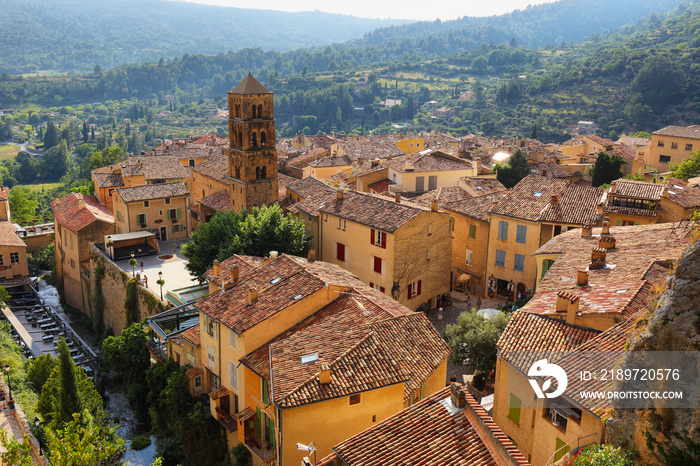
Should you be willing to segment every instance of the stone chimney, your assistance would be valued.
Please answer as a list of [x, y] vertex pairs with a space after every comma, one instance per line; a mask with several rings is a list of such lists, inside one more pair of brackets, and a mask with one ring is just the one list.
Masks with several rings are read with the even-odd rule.
[[558, 196], [556, 195], [552, 195], [550, 199], [550, 203], [551, 205], [555, 205], [559, 203]]
[[592, 249], [591, 262], [589, 266], [589, 270], [593, 270], [600, 269], [604, 268], [606, 263], [606, 249], [604, 249], [599, 247], [595, 247]]
[[577, 285], [580, 286], [587, 286], [588, 284], [588, 273], [589, 272], [580, 270], [577, 274]]
[[581, 230], [581, 237], [591, 237], [592, 233], [592, 226], [590, 225], [584, 225]]
[[337, 200], [343, 200], [344, 198], [344, 194], [341, 188], [337, 192], [336, 196]]
[[310, 249], [308, 255], [308, 260], [311, 261], [315, 261], [316, 259], [316, 252], [314, 249]]
[[85, 209], [86, 207], [86, 203], [84, 199], [79, 199], [78, 204], [78, 209], [81, 210]]
[[455, 384], [451, 384], [450, 389], [450, 394], [452, 403], [458, 408], [466, 408], [466, 398], [463, 390], [459, 386]]
[[569, 291], [560, 291], [557, 296], [556, 312], [566, 312], [566, 323], [568, 324], [573, 325], [579, 308], [579, 297]]
[[374, 167], [379, 165], [380, 161], [378, 158], [375, 158], [371, 160], [371, 166]]
[[616, 240], [614, 236], [608, 235], [604, 236], [601, 236], [599, 240], [599, 247], [605, 249], [611, 249], [615, 248], [616, 244]]
[[278, 251], [270, 251], [270, 257], [272, 260], [277, 259], [278, 255]]
[[439, 200], [435, 199], [433, 200], [432, 200], [430, 205], [431, 207], [431, 211], [436, 212], [438, 211], [438, 201]]
[[399, 193], [395, 193], [395, 201], [396, 203], [400, 203], [401, 201], [401, 194]]
[[220, 263], [218, 260], [214, 260], [213, 265], [213, 272], [214, 276], [220, 276]]
[[233, 264], [231, 268], [231, 281], [232, 283], [236, 283], [239, 279], [239, 267], [237, 264]]
[[609, 235], [610, 233], [610, 228], [608, 219], [603, 221], [602, 231], [601, 235]]
[[331, 380], [331, 373], [330, 366], [328, 363], [325, 363], [321, 364], [321, 369], [319, 373], [319, 381], [321, 385], [325, 385], [330, 384]]
[[414, 169], [414, 164], [411, 162], [405, 162], [405, 170], [408, 171], [413, 171]]
[[615, 193], [616, 191], [616, 189], [617, 181], [612, 181], [610, 184], [609, 192], [611, 193]]
[[256, 303], [258, 299], [259, 291], [255, 288], [250, 288], [248, 294], [248, 303], [252, 305]]
[[478, 173], [480, 170], [482, 165], [482, 161], [481, 158], [474, 158], [476, 174], [478, 175]]

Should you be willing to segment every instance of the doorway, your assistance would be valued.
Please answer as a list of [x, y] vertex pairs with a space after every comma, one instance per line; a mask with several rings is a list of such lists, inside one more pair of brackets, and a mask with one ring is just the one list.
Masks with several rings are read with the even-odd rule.
[[167, 227], [165, 226], [161, 226], [160, 229], [160, 240], [162, 241], [166, 241], [167, 239]]

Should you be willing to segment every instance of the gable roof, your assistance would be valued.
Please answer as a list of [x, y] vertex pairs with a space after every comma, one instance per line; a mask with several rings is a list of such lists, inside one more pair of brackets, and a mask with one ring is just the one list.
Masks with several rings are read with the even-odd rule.
[[309, 165], [316, 168], [331, 167], [335, 167], [350, 166], [352, 163], [351, 159], [346, 155], [334, 156], [327, 156], [315, 161], [311, 162]]
[[292, 192], [303, 198], [307, 198], [311, 195], [321, 192], [327, 192], [325, 193], [335, 192], [336, 188], [332, 186], [320, 179], [315, 177], [310, 176], [299, 180], [293, 181], [287, 185], [287, 189]]
[[572, 176], [572, 174], [567, 172], [559, 165], [553, 162], [544, 161], [529, 165], [530, 166], [532, 173], [542, 176], [545, 176], [557, 178], [567, 178]]
[[228, 189], [223, 189], [203, 198], [199, 200], [199, 204], [203, 205], [212, 209], [219, 212], [225, 212], [231, 209], [230, 196]]
[[505, 195], [505, 191], [499, 193], [481, 196], [454, 202], [443, 205], [442, 208], [448, 211], [454, 212], [486, 223], [490, 223], [490, 217], [489, 212], [501, 197]]
[[118, 173], [115, 174], [111, 173], [98, 173], [93, 170], [93, 175], [95, 179], [96, 187], [99, 188], [103, 188], [120, 187], [124, 186], [122, 175]]
[[132, 156], [127, 159], [126, 164], [127, 170], [136, 170], [133, 174], [143, 174], [146, 181], [162, 179], [176, 179], [188, 177], [189, 173], [188, 168], [183, 167], [178, 158], [170, 155], [142, 155], [140, 156]]
[[700, 125], [693, 125], [685, 127], [681, 126], [670, 125], [654, 132], [653, 135], [667, 136], [687, 138], [696, 139], [700, 139]]
[[667, 194], [666, 198], [670, 201], [679, 205], [684, 208], [696, 208], [700, 207], [700, 185], [696, 184], [692, 184], [688, 181], [681, 180], [676, 178], [667, 178]]
[[228, 184], [229, 179], [228, 176], [228, 156], [220, 154], [212, 156], [207, 160], [191, 168], [191, 171], [216, 180], [222, 183]]
[[609, 190], [609, 194], [629, 198], [654, 201], [659, 200], [664, 190], [664, 186], [660, 184], [646, 182], [633, 180], [619, 179], [612, 182]]
[[183, 182], [178, 182], [154, 184], [131, 187], [117, 188], [117, 192], [125, 203], [164, 198], [170, 197], [189, 196], [189, 193]]
[[457, 159], [442, 152], [429, 149], [398, 157], [392, 158], [388, 163], [390, 168], [398, 173], [415, 172], [457, 171], [458, 170], [469, 170], [473, 168], [472, 163], [468, 160]]
[[[54, 217], [58, 224], [76, 233], [81, 229], [96, 221], [100, 221], [106, 223], [114, 224], [114, 216], [110, 210], [100, 204], [95, 197], [77, 193], [69, 193], [51, 202], [51, 206], [54, 213]], [[80, 201], [85, 201], [85, 206], [81, 208]]]
[[458, 186], [445, 186], [431, 191], [411, 199], [411, 202], [421, 205], [425, 207], [430, 207], [433, 200], [438, 200], [439, 207], [447, 204], [471, 198], [472, 196], [462, 188]]
[[7, 221], [0, 221], [0, 246], [7, 246], [22, 247], [26, 248], [26, 244], [20, 238], [16, 233], [16, 227], [11, 223]]
[[464, 177], [459, 179], [459, 184], [464, 186], [463, 187], [475, 197], [483, 195], [490, 194], [506, 190], [506, 187], [499, 181], [495, 178]]
[[236, 94], [271, 94], [271, 92], [269, 91], [256, 80], [250, 72], [235, 88], [228, 92]]
[[239, 280], [252, 272], [256, 268], [262, 265], [263, 258], [253, 256], [237, 255], [233, 255], [220, 263], [220, 275], [214, 275], [213, 267], [207, 270], [204, 275], [207, 280], [220, 288], [222, 284], [220, 280], [224, 279], [224, 283], [231, 283], [231, 270], [234, 265], [237, 265], [239, 269]]

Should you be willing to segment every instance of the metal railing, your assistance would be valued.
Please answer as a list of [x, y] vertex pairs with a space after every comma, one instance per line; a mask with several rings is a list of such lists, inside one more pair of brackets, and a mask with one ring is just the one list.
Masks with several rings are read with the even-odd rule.
[[550, 464], [554, 464], [556, 455], [560, 451], [565, 448], [570, 447], [576, 442], [576, 448], [569, 448], [567, 452], [569, 452], [572, 450], [577, 450], [590, 444], [594, 442], [589, 442], [581, 445], [580, 441], [587, 438], [596, 436], [599, 434], [594, 433], [579, 438], [555, 450], [555, 451], [549, 459], [545, 464], [545, 466], [549, 466]]

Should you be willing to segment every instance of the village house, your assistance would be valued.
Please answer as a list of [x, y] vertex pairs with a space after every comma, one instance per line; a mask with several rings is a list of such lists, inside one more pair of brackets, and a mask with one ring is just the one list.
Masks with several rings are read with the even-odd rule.
[[183, 182], [170, 183], [156, 184], [116, 189], [114, 197], [114, 205], [117, 234], [127, 233], [139, 231], [153, 232], [160, 241], [188, 238], [190, 230], [190, 217], [186, 214], [189, 210], [189, 194]]
[[648, 149], [644, 153], [644, 163], [660, 173], [664, 173], [668, 172], [670, 168], [670, 164], [678, 164], [691, 156], [691, 153], [700, 150], [700, 125], [694, 125], [685, 127], [672, 125], [653, 132]]
[[657, 223], [660, 200], [665, 193], [665, 187], [659, 184], [623, 179], [619, 179], [611, 182], [607, 194], [607, 198], [603, 208], [603, 212], [611, 224], [618, 226]]
[[682, 180], [671, 177], [666, 179], [666, 190], [664, 195], [660, 199], [658, 210], [658, 222], [660, 223], [691, 219], [696, 212], [700, 209], [700, 177], [692, 178], [688, 180]]
[[0, 223], [0, 286], [7, 288], [19, 286], [24, 286], [30, 282], [29, 271], [27, 259], [27, 246], [16, 233], [16, 228], [9, 220], [2, 220]]

